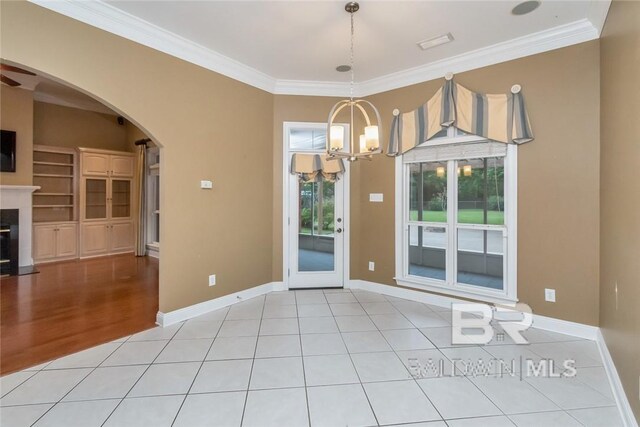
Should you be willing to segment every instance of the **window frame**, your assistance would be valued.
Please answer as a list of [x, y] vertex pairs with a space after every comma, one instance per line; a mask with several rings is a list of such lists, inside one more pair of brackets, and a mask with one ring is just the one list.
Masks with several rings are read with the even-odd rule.
[[[504, 184], [505, 212], [503, 225], [482, 225], [457, 223], [458, 204], [457, 195], [458, 188], [457, 166], [459, 161], [469, 158], [461, 154], [458, 159], [441, 161], [447, 166], [447, 221], [443, 223], [420, 221], [411, 221], [409, 216], [410, 190], [410, 165], [429, 161], [416, 159], [405, 162], [402, 155], [396, 157], [395, 162], [395, 278], [398, 285], [459, 297], [468, 298], [492, 303], [513, 304], [517, 301], [517, 177], [517, 144], [507, 144], [504, 160]], [[457, 274], [457, 230], [462, 229], [499, 230], [503, 231], [503, 290], [496, 290], [457, 282], [455, 278]], [[445, 228], [447, 235], [445, 281], [409, 275], [409, 225], [414, 226], [429, 226]], [[454, 128], [449, 128], [447, 135], [419, 145], [413, 150], [438, 150], [437, 146], [447, 145], [454, 146], [462, 144], [488, 143], [493, 141], [474, 135], [457, 135]]]
[[[160, 214], [159, 209], [155, 209], [159, 204], [159, 177], [157, 181], [155, 177], [160, 175], [159, 166], [156, 167], [159, 169], [153, 170], [152, 165], [160, 165], [160, 151], [159, 147], [148, 147], [146, 154], [146, 163], [144, 172], [146, 175], [146, 219], [146, 232], [145, 234], [147, 253], [154, 256], [158, 253], [160, 248], [159, 237], [159, 226], [156, 227], [160, 220], [159, 216]], [[158, 233], [156, 236], [156, 229]]]

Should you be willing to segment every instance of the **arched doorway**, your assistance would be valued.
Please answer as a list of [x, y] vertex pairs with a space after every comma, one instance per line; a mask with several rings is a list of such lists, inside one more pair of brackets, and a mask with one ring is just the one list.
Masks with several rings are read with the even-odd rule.
[[[20, 230], [31, 232], [29, 258], [34, 260], [39, 273], [2, 278], [2, 362], [0, 369], [2, 375], [121, 338], [154, 326], [158, 309], [159, 257], [158, 245], [160, 232], [159, 210], [161, 146], [153, 136], [124, 112], [72, 84], [20, 64], [3, 62], [2, 109], [2, 129], [15, 133], [17, 142], [16, 158], [18, 165], [15, 172], [2, 173], [2, 184], [33, 189], [30, 221], [20, 223]], [[138, 228], [142, 230], [142, 252], [132, 253]], [[140, 151], [153, 154], [141, 161]], [[136, 143], [147, 142], [147, 148]], [[137, 182], [145, 182], [138, 190]], [[5, 208], [6, 198], [0, 204]]]

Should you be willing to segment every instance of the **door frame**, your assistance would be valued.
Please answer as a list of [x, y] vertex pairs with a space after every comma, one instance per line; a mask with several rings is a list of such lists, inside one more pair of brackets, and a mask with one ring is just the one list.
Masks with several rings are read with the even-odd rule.
[[[326, 128], [326, 123], [312, 122], [295, 122], [283, 121], [283, 128], [282, 186], [283, 192], [282, 229], [282, 245], [283, 269], [282, 273], [284, 288], [289, 289], [290, 249], [289, 221], [290, 205], [289, 200], [291, 195], [289, 190], [290, 168], [289, 130], [293, 128]], [[343, 264], [342, 287], [346, 289], [349, 285], [350, 271], [350, 163], [346, 160], [344, 175], [339, 179], [343, 180], [343, 249]], [[348, 140], [350, 133], [349, 124], [339, 123], [346, 128], [346, 134]], [[347, 140], [344, 145], [349, 147], [349, 141]]]

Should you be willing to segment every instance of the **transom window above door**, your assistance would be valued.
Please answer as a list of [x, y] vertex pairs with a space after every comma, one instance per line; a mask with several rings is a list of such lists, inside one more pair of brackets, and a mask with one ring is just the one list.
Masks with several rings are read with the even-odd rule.
[[437, 144], [417, 148], [396, 159], [396, 279], [401, 285], [494, 302], [516, 302], [516, 225], [517, 191], [516, 187], [517, 147], [466, 136], [461, 143], [459, 138], [449, 138], [454, 142], [446, 144], [447, 137], [435, 139]]

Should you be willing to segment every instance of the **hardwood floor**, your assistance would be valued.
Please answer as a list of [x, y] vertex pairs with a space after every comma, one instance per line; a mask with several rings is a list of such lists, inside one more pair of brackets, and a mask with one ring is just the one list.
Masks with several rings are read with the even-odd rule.
[[40, 274], [3, 278], [0, 287], [1, 308], [0, 319], [0, 375], [13, 372], [153, 327], [158, 309], [158, 260], [150, 257], [136, 257], [130, 254], [83, 260], [77, 260], [39, 265]]

